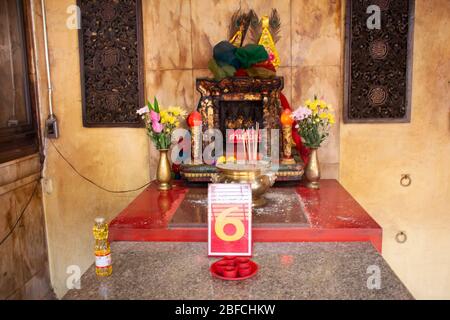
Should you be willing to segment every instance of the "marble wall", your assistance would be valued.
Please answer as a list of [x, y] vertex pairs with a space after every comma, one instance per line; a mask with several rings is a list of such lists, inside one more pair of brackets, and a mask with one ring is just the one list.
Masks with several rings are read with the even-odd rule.
[[35, 155], [0, 165], [0, 239], [2, 239], [13, 229], [15, 224], [31, 197], [31, 201], [14, 231], [0, 247], [0, 299], [39, 299], [52, 297], [52, 291], [50, 283], [44, 215], [42, 201], [42, 193], [40, 187], [40, 162], [39, 155]]
[[[316, 94], [323, 97], [335, 107], [338, 123], [341, 111], [342, 87], [341, 61], [343, 49], [341, 44], [342, 28], [341, 0], [321, 0], [317, 1], [299, 0], [225, 0], [218, 1], [200, 0], [187, 1], [183, 0], [166, 1], [154, 0], [144, 0], [144, 24], [146, 93], [149, 98], [156, 94], [164, 105], [180, 104], [190, 111], [195, 109], [200, 95], [195, 89], [195, 81], [197, 77], [211, 76], [206, 64], [212, 56], [213, 45], [228, 38], [228, 27], [233, 13], [241, 6], [244, 11], [254, 9], [259, 16], [270, 14], [272, 8], [276, 8], [280, 14], [282, 26], [281, 38], [277, 45], [281, 60], [281, 65], [278, 71], [279, 75], [283, 76], [286, 84], [284, 92], [294, 109], [302, 103]], [[330, 138], [320, 150], [324, 178], [337, 178], [339, 166], [339, 125], [333, 128]], [[155, 154], [155, 150], [151, 150], [151, 155]], [[251, 42], [248, 35], [246, 42]]]

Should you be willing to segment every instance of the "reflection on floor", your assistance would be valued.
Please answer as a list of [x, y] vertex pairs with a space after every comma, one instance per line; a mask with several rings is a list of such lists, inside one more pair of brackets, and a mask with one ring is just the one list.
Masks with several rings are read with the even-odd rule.
[[[369, 241], [380, 253], [382, 242], [382, 229], [370, 216], [336, 180], [322, 180], [320, 190], [307, 189], [299, 184], [275, 186], [266, 196], [270, 203], [264, 208], [254, 210], [253, 241], [258, 242], [344, 242], [356, 241], [360, 242]], [[208, 230], [206, 222], [206, 195], [207, 189], [187, 185], [183, 182], [177, 182], [172, 190], [165, 192], [158, 191], [156, 184], [152, 184], [144, 191], [110, 223], [110, 241], [137, 241], [206, 242], [208, 238]]]
[[[263, 227], [275, 227], [279, 226], [288, 227], [305, 227], [309, 226], [308, 220], [304, 213], [299, 195], [293, 190], [280, 187], [273, 187], [264, 196], [267, 200], [267, 205], [263, 207], [253, 209], [252, 223], [254, 228]], [[207, 188], [190, 188], [186, 194], [184, 200], [178, 208], [169, 224], [169, 228], [186, 227], [207, 227]]]

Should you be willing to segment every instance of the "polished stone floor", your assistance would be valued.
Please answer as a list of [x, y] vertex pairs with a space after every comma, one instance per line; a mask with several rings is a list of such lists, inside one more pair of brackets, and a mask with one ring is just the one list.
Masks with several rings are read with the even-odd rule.
[[[200, 299], [226, 300], [231, 299], [399, 299], [412, 299], [413, 297], [377, 251], [368, 242], [338, 243], [255, 243], [253, 260], [260, 266], [258, 274], [253, 278], [237, 282], [220, 280], [212, 277], [209, 271], [210, 266], [216, 259], [207, 257], [207, 244], [186, 242], [170, 243], [155, 242], [151, 243], [117, 242], [112, 244], [113, 274], [110, 278], [97, 278], [93, 265], [81, 278], [81, 290], [71, 290], [64, 299], [169, 299], [173, 300]], [[368, 288], [368, 284], [377, 284], [372, 281], [374, 274], [380, 281], [378, 286]]]
[[[310, 226], [303, 209], [300, 197], [294, 190], [285, 188], [275, 187], [269, 190], [264, 196], [268, 203], [263, 207], [253, 209], [252, 223], [254, 228], [263, 227], [279, 227], [277, 226], [303, 227]], [[207, 227], [207, 196], [208, 192], [207, 188], [197, 187], [199, 188], [190, 188], [186, 194], [184, 200], [178, 208], [169, 224], [170, 228], [183, 227]]]

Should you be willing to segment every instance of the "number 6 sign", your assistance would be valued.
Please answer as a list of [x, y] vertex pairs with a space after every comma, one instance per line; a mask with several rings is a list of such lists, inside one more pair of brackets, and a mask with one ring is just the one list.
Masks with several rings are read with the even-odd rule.
[[251, 207], [251, 202], [252, 198], [251, 191], [251, 186], [247, 184], [210, 184], [208, 191], [208, 252], [209, 256], [223, 256], [227, 255], [234, 256], [252, 256], [251, 220], [252, 216]]

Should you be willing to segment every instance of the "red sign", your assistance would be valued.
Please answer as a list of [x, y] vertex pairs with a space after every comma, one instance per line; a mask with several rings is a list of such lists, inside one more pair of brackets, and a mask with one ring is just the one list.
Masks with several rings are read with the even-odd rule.
[[208, 254], [211, 256], [252, 256], [252, 250], [251, 223], [252, 216], [251, 207], [252, 203], [251, 186], [248, 184], [210, 184], [208, 191]]

